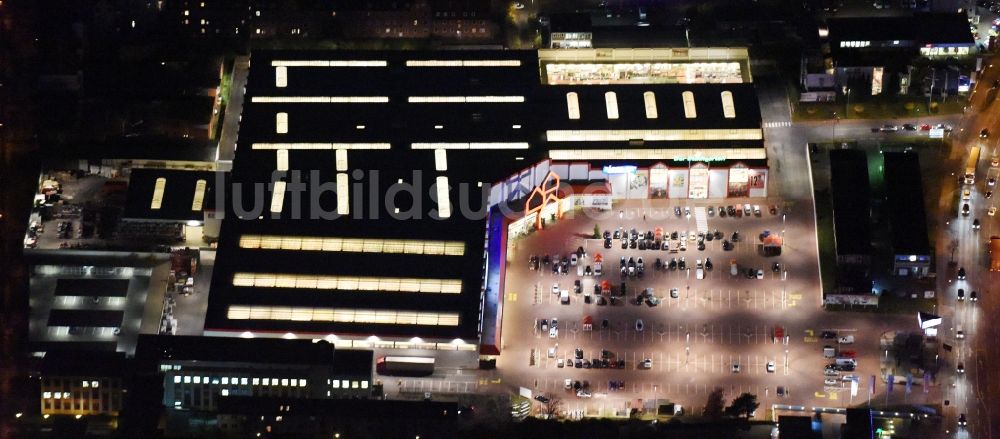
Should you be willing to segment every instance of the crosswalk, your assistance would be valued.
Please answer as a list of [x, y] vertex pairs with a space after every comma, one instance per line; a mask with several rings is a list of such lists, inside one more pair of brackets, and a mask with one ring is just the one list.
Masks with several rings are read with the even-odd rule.
[[789, 121], [780, 121], [776, 122], [766, 122], [762, 125], [766, 128], [788, 127], [792, 125], [793, 124]]
[[703, 233], [708, 231], [707, 214], [706, 207], [698, 206], [694, 210], [696, 222], [696, 226], [698, 231]]

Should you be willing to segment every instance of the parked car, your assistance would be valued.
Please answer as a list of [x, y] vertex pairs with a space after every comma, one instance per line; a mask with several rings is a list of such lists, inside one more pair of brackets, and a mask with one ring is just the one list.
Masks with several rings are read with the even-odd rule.
[[983, 139], [985, 139], [989, 137], [989, 132], [988, 128], [983, 128], [980, 132], [979, 137]]
[[766, 372], [769, 373], [774, 373], [775, 371], [775, 363], [772, 361], [768, 361], [766, 364]]

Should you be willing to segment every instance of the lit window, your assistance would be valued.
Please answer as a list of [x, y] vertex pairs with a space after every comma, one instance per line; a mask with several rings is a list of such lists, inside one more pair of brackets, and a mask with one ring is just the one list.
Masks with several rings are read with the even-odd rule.
[[343, 149], [337, 149], [336, 152], [336, 170], [339, 172], [345, 172], [349, 169], [348, 161], [347, 150]]
[[288, 380], [286, 377], [285, 379], [281, 379], [281, 386], [288, 386]]
[[626, 141], [637, 139], [648, 141], [721, 141], [744, 140], [762, 140], [762, 131], [758, 128], [747, 128], [745, 129], [716, 129], [678, 130], [662, 129], [636, 130], [550, 130], [546, 132], [546, 139], [550, 142], [591, 142]]
[[341, 385], [342, 383], [342, 388], [346, 389], [350, 388], [348, 380], [342, 380]]
[[346, 323], [364, 323], [402, 325], [441, 326], [458, 326], [460, 321], [458, 313], [447, 313], [395, 310], [332, 308], [290, 307], [279, 307], [248, 305], [230, 305], [227, 311], [227, 318], [231, 320], [271, 320], [294, 321], [320, 321]]
[[693, 92], [689, 91], [684, 91], [682, 95], [685, 117], [688, 118], [696, 118], [697, 116], [695, 103], [694, 96]]
[[90, 382], [88, 381], [83, 381], [82, 383], [82, 387], [87, 388], [91, 387], [90, 386]]
[[166, 178], [157, 178], [155, 182], [153, 195], [151, 200], [150, 209], [153, 210], [157, 210], [161, 208], [166, 182]]
[[248, 383], [248, 379], [244, 377], [245, 378], [240, 378], [240, 385], [247, 385]]
[[181, 383], [181, 376], [176, 375], [173, 377], [173, 381], [176, 385], [176, 383]]
[[496, 150], [519, 149], [529, 149], [530, 145], [526, 142], [485, 142], [463, 143], [453, 143], [437, 142], [435, 143], [411, 143], [411, 149], [453, 149], [476, 150]]
[[281, 213], [283, 209], [284, 202], [283, 202], [286, 190], [286, 182], [282, 181], [276, 181], [273, 188], [271, 201], [270, 208], [270, 213]]
[[307, 381], [304, 379], [299, 379], [299, 387], [306, 387], [307, 385]]
[[697, 149], [677, 148], [675, 149], [587, 149], [565, 150], [554, 149], [549, 152], [550, 159], [562, 161], [579, 160], [641, 160], [714, 161], [739, 160], [759, 160], [766, 159], [766, 148], [725, 148]]
[[221, 384], [226, 385], [230, 384], [229, 383], [229, 378], [227, 377], [223, 377], [221, 380]]
[[728, 91], [723, 91], [721, 94], [724, 116], [725, 118], [730, 119], [735, 118], [735, 109], [732, 92]]
[[276, 67], [387, 67], [387, 62], [383, 60], [332, 60], [328, 61], [318, 60], [271, 60], [271, 66]]
[[255, 150], [277, 150], [281, 149], [294, 150], [333, 150], [337, 149], [356, 150], [387, 150], [391, 148], [390, 143], [253, 143], [251, 148]]
[[192, 377], [190, 376], [184, 376], [183, 378], [183, 382], [186, 384], [191, 383], [192, 381]]
[[189, 16], [189, 10], [184, 10], [183, 13], [184, 16]]
[[289, 168], [289, 154], [288, 150], [281, 149], [283, 150], [277, 150], [277, 171], [287, 171]]
[[456, 294], [461, 293], [461, 280], [454, 279], [409, 278], [308, 275], [236, 272], [233, 277], [232, 285], [238, 287], [277, 288], [310, 289], [322, 289], [356, 291], [375, 291]]
[[338, 380], [333, 380], [332, 383], [332, 388], [337, 389], [341, 388], [340, 387], [340, 381]]
[[201, 377], [199, 376], [195, 376], [194, 379], [194, 383], [196, 384], [200, 384], [201, 382]]
[[607, 119], [618, 119], [619, 117], [618, 107], [617, 100], [615, 92], [605, 92], [605, 99], [607, 115]]
[[580, 119], [580, 109], [579, 105], [578, 96], [576, 92], [569, 92], [566, 96], [567, 101], [568, 115], [568, 119]]
[[54, 399], [62, 399], [62, 394], [59, 392], [55, 392], [53, 396], [54, 396]]
[[385, 96], [309, 96], [305, 97], [287, 96], [256, 96], [250, 100], [254, 103], [320, 103], [333, 104], [356, 103], [389, 103], [389, 98]]
[[449, 194], [449, 181], [447, 176], [438, 176], [436, 179], [436, 198], [438, 209], [438, 216], [441, 218], [449, 218], [451, 214], [451, 208]]
[[435, 149], [435, 171], [447, 171], [447, 150], [443, 149]]
[[262, 384], [262, 385], [266, 386], [270, 386], [270, 378], [264, 378]]
[[280, 88], [287, 87], [288, 82], [287, 71], [287, 67], [280, 66], [275, 68], [275, 85]]
[[361, 382], [361, 388], [366, 389], [368, 388], [369, 384], [370, 383], [366, 380], [362, 381]]
[[260, 378], [253, 378], [252, 381], [252, 385], [256, 386], [260, 385]]
[[336, 175], [336, 183], [337, 213], [340, 215], [348, 215], [350, 211], [349, 200], [349, 178], [346, 172], [341, 172]]
[[206, 189], [207, 185], [207, 181], [203, 179], [199, 179], [196, 183], [194, 195], [192, 201], [192, 211], [201, 211], [203, 207], [203, 202]]
[[92, 380], [91, 385], [94, 388], [98, 388], [99, 386], [99, 382], [97, 381], [93, 381]]
[[359, 382], [357, 381], [352, 381], [351, 383], [351, 387], [352, 389], [356, 389], [359, 388]]
[[[405, 62], [407, 67], [517, 67], [521, 65], [520, 60], [409, 60]], [[415, 19], [414, 25], [418, 24]]]
[[644, 99], [645, 111], [647, 119], [654, 119], [658, 118], [658, 114], [654, 91], [648, 91], [643, 93]]
[[408, 103], [520, 103], [525, 101], [524, 96], [412, 96], [408, 98]]
[[52, 393], [50, 392], [43, 392], [43, 398], [46, 399], [52, 398]]
[[227, 389], [221, 389], [221, 396], [229, 396], [229, 390]]
[[276, 115], [276, 134], [288, 134], [288, 113], [284, 112], [277, 112]]

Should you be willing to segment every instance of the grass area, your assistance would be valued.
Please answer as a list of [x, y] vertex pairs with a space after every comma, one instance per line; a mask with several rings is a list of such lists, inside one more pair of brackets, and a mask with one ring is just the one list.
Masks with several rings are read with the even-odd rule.
[[887, 119], [907, 117], [919, 117], [933, 115], [960, 114], [967, 103], [965, 97], [953, 97], [944, 102], [934, 101], [929, 110], [926, 98], [914, 97], [883, 97], [877, 100], [868, 100], [857, 102], [851, 102], [849, 108], [842, 99], [837, 102], [803, 103], [793, 103], [793, 120], [798, 121], [823, 120], [833, 119], [835, 114], [841, 119]]
[[820, 266], [822, 287], [824, 292], [833, 291], [835, 286], [836, 272], [836, 260], [835, 247], [832, 202], [828, 191], [823, 190], [815, 192], [817, 223], [817, 236], [819, 248], [819, 260]]

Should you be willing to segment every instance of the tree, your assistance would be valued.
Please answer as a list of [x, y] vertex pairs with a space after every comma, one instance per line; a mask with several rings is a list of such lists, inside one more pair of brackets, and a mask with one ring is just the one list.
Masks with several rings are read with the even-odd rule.
[[749, 419], [752, 413], [754, 413], [760, 404], [757, 401], [756, 395], [749, 393], [743, 393], [732, 401], [732, 404], [726, 408], [726, 414], [732, 416], [741, 416]]
[[560, 415], [563, 411], [563, 403], [560, 396], [554, 394], [548, 396], [548, 401], [541, 403], [540, 412], [542, 414], [547, 418], [554, 418]]
[[708, 396], [706, 404], [703, 411], [704, 416], [712, 418], [720, 418], [723, 414], [725, 404], [725, 400], [722, 388], [715, 388]]
[[595, 224], [594, 227], [593, 238], [595, 239], [599, 239], [601, 236], [601, 231], [599, 225]]

